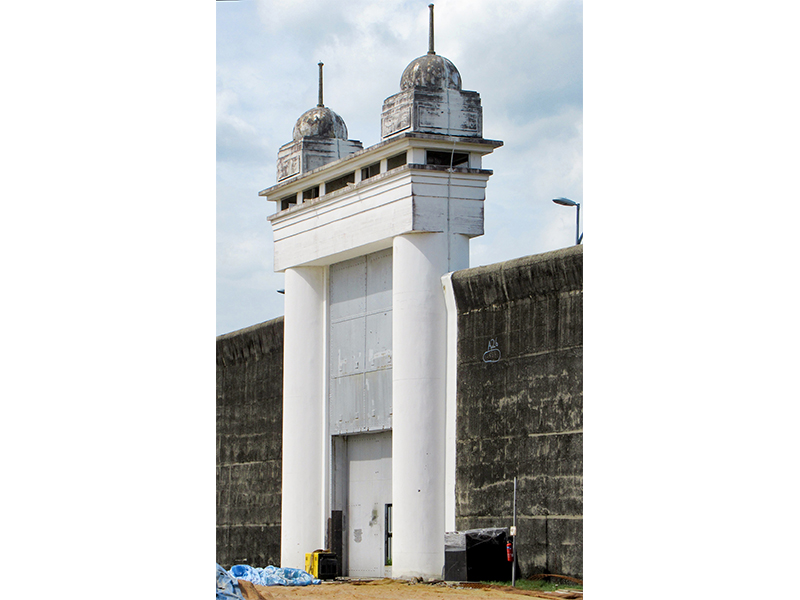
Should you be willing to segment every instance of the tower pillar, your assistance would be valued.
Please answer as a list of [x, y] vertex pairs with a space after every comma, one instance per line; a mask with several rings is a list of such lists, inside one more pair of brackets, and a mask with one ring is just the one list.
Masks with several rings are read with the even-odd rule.
[[447, 314], [440, 276], [450, 271], [450, 263], [468, 263], [468, 243], [452, 243], [448, 233], [414, 233], [395, 237], [393, 241], [393, 452], [393, 530], [392, 577], [440, 578], [444, 562], [445, 498], [445, 471]]
[[281, 567], [301, 568], [305, 567], [305, 553], [324, 546], [325, 538], [323, 514], [325, 494], [324, 482], [325, 446], [325, 311], [325, 269], [321, 267], [296, 267], [285, 270], [285, 293], [286, 301], [284, 323], [282, 495], [281, 518]]

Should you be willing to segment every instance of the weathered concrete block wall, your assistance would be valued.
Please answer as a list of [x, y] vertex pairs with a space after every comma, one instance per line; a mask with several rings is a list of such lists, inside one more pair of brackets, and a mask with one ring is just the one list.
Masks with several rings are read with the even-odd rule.
[[282, 407], [283, 352], [284, 328], [283, 317], [217, 337], [217, 562], [228, 569], [234, 564], [248, 564], [258, 567], [280, 564], [281, 513]]
[[518, 476], [517, 505], [518, 555], [523, 577], [540, 572], [582, 577], [582, 245], [571, 248], [454, 273], [452, 279], [458, 312], [456, 510], [457, 530], [488, 527], [506, 527], [512, 524], [513, 477]]
[[469, 137], [481, 137], [483, 133], [482, 111], [480, 95], [474, 91], [450, 89], [444, 91], [437, 89], [414, 87], [387, 98], [382, 106], [381, 127], [382, 138], [386, 138], [394, 134], [407, 129], [411, 131]]

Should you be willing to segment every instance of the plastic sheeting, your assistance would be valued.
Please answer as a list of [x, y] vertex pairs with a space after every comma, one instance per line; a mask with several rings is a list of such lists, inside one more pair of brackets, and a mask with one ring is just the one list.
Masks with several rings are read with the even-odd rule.
[[235, 579], [243, 579], [257, 585], [270, 586], [297, 586], [316, 585], [321, 583], [321, 580], [313, 577], [308, 573], [300, 569], [269, 566], [262, 568], [253, 567], [249, 565], [233, 565], [228, 573]]
[[216, 563], [216, 600], [245, 600], [240, 590], [239, 585], [235, 578], [220, 565]]
[[507, 561], [506, 548], [506, 542], [508, 538], [508, 528], [484, 528], [455, 532], [445, 532], [445, 565], [443, 579], [450, 581], [503, 581], [510, 580], [511, 574], [511, 564]]
[[508, 537], [508, 528], [482, 528], [464, 531], [466, 544], [466, 560], [468, 581], [507, 581], [511, 579], [511, 571], [512, 565], [507, 561], [506, 544]]

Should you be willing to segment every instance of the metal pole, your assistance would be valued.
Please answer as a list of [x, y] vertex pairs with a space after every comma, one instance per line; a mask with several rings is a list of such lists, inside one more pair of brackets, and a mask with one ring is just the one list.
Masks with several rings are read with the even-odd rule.
[[434, 5], [429, 3], [429, 45], [428, 54], [435, 54], [434, 49]]
[[580, 202], [575, 205], [577, 206], [576, 217], [576, 245], [578, 245], [580, 240]]
[[512, 587], [515, 587], [515, 582], [516, 562], [517, 558], [516, 553], [516, 506], [517, 484], [517, 477], [514, 477], [514, 484], [513, 507], [512, 552], [512, 580], [511, 578]]
[[323, 65], [325, 64], [320, 61], [318, 64], [319, 70], [318, 98], [318, 107], [324, 107], [323, 100]]

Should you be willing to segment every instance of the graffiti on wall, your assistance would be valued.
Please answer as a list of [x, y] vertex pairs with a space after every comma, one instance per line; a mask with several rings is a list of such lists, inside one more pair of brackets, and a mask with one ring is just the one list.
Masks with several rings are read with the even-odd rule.
[[486, 363], [494, 363], [498, 362], [501, 358], [501, 353], [499, 349], [497, 341], [495, 339], [491, 339], [488, 345], [488, 349], [483, 355], [483, 361]]

